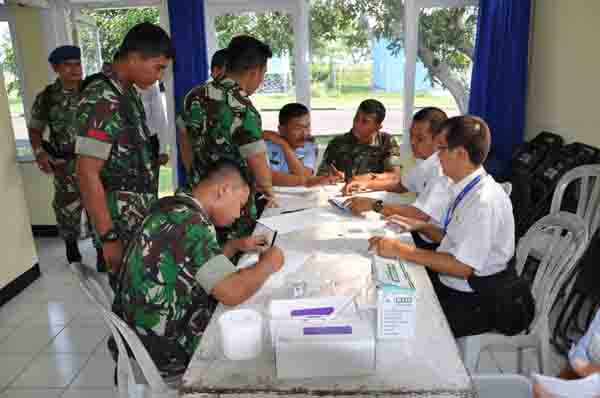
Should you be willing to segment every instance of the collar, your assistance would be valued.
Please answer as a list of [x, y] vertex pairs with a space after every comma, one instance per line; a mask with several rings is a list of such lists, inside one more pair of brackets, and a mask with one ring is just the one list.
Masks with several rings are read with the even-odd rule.
[[480, 175], [482, 176], [486, 175], [486, 172], [482, 165], [480, 167], [457, 183], [453, 184], [450, 188], [452, 192], [455, 196], [459, 194], [470, 182], [478, 176]]
[[248, 94], [241, 87], [238, 82], [237, 82], [229, 77], [226, 77], [219, 80], [216, 80], [215, 83], [216, 83], [230, 89], [237, 89], [242, 96], [244, 97], [248, 97]]
[[125, 94], [128, 90], [129, 89], [134, 87], [133, 83], [125, 84], [127, 83], [123, 82], [113, 70], [114, 69], [110, 69], [110, 70], [106, 72], [102, 72], [107, 77], [114, 82], [117, 88], [121, 90], [121, 94]]
[[376, 146], [379, 142], [379, 138], [381, 134], [381, 132], [379, 131], [375, 134], [373, 136], [370, 143], [363, 144], [358, 142], [360, 141], [358, 139], [354, 134], [352, 129], [346, 134], [349, 134], [357, 144], [362, 145]]
[[422, 165], [428, 167], [431, 165], [439, 164], [439, 151], [436, 151], [422, 162]]
[[192, 194], [182, 189], [179, 189], [175, 194], [175, 195], [180, 196], [184, 196], [190, 199], [196, 203], [200, 211], [206, 219], [210, 221], [210, 219], [206, 210], [200, 201], [195, 198]]
[[62, 81], [59, 77], [57, 77], [54, 84], [54, 88], [57, 92], [61, 92], [66, 94], [70, 94], [75, 92], [79, 90], [77, 89], [69, 89], [65, 87]]

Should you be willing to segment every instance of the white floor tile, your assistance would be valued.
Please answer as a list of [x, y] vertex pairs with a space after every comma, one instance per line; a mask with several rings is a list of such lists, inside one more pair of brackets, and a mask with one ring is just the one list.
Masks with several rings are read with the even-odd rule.
[[24, 387], [25, 388], [34, 388], [38, 387], [47, 388], [65, 388], [73, 381], [88, 359], [89, 355], [65, 354], [55, 354], [51, 355], [43, 354], [34, 359], [34, 360], [25, 370], [10, 386], [12, 388]]
[[17, 327], [0, 327], [0, 343], [1, 343], [3, 339], [7, 338], [16, 328]]
[[114, 385], [114, 375], [115, 363], [109, 355], [104, 353], [107, 349], [103, 349], [92, 355], [92, 356], [85, 366], [71, 385], [70, 388], [112, 388]]
[[63, 329], [45, 349], [44, 352], [67, 353], [83, 353], [88, 354], [93, 352], [98, 345], [107, 335], [106, 329], [102, 325], [97, 328], [80, 328], [68, 326]]
[[32, 359], [34, 357], [30, 355], [4, 354], [0, 354], [0, 360], [2, 365], [0, 367], [0, 391], [5, 387], [21, 373]]
[[0, 398], [56, 398], [61, 397], [64, 392], [64, 389], [8, 389], [3, 392], [0, 396]]
[[60, 333], [64, 326], [60, 325], [32, 324], [27, 325], [23, 325], [19, 327], [0, 343], [0, 353], [26, 353], [33, 354], [37, 353], [43, 349], [52, 341], [54, 337]]
[[119, 398], [118, 391], [113, 388], [111, 389], [89, 389], [85, 390], [79, 389], [71, 389], [67, 390], [60, 398]]

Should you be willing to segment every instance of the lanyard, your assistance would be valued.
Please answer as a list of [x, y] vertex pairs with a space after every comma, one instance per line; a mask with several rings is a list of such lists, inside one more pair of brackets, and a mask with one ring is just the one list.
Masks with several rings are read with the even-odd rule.
[[449, 207], [444, 220], [444, 233], [446, 233], [448, 227], [453, 217], [454, 212], [457, 207], [467, 194], [469, 192], [476, 186], [481, 179], [483, 175], [479, 175], [470, 182], [470, 183], [466, 185], [464, 189], [459, 193], [451, 207]]

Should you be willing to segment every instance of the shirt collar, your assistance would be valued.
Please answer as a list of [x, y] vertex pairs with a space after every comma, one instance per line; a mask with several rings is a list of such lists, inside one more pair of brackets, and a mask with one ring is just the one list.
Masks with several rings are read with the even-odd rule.
[[181, 189], [174, 193], [178, 196], [183, 196], [188, 198], [195, 202], [195, 203], [198, 207], [200, 211], [206, 219], [210, 221], [208, 214], [205, 209], [201, 202], [195, 198], [192, 194], [182, 189]]
[[457, 183], [451, 185], [451, 189], [454, 195], [456, 195], [460, 193], [470, 182], [478, 176], [483, 176], [487, 173], [486, 172], [482, 165], [480, 167]]
[[[376, 135], [375, 133], [371, 139], [371, 142], [366, 144], [360, 144], [363, 145], [376, 146], [379, 142], [380, 132], [377, 132]], [[354, 134], [352, 129], [351, 129], [348, 134], [350, 134], [358, 145], [359, 142], [358, 139]]]
[[228, 77], [226, 77], [216, 81], [219, 84], [227, 88], [236, 88], [238, 89], [240, 94], [244, 97], [248, 97], [248, 95], [239, 85], [236, 81]]

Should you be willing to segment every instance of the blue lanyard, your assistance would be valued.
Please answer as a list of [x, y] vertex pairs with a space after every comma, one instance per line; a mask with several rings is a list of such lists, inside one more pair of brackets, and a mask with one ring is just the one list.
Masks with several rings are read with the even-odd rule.
[[483, 175], [479, 175], [475, 178], [468, 184], [465, 187], [459, 194], [450, 208], [449, 207], [444, 220], [444, 233], [446, 233], [448, 227], [453, 217], [454, 212], [457, 207], [467, 194], [469, 192], [476, 186], [481, 179]]

